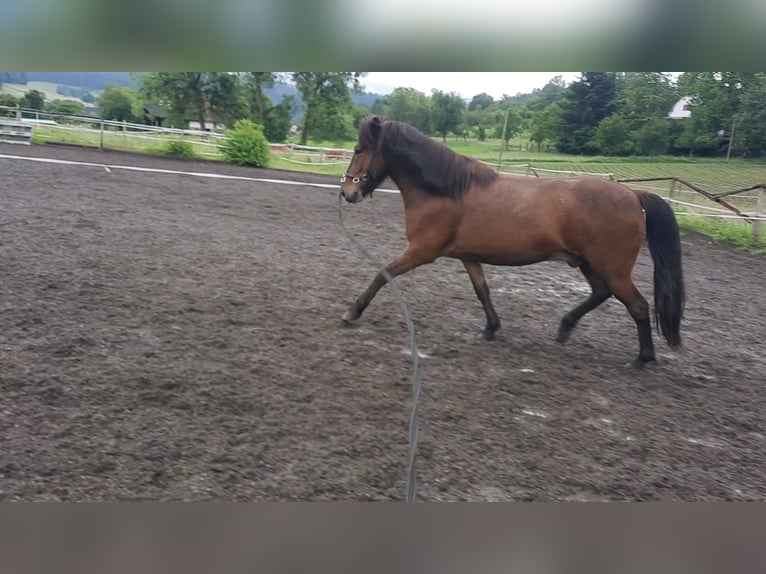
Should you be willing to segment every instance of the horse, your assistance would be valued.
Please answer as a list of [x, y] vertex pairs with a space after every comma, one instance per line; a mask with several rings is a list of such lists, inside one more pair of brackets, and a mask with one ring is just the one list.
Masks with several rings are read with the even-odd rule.
[[[630, 364], [638, 369], [657, 361], [653, 342], [649, 305], [632, 280], [632, 272], [640, 250], [646, 240], [654, 266], [654, 315], [657, 328], [671, 349], [681, 348], [680, 326], [685, 306], [685, 297], [679, 227], [671, 207], [658, 195], [633, 189], [599, 176], [535, 178], [499, 173], [481, 161], [458, 153], [406, 123], [385, 119], [378, 115], [365, 117], [360, 123], [353, 157], [340, 180], [340, 197], [355, 205], [371, 195], [388, 176], [397, 185], [404, 203], [407, 246], [384, 270], [393, 278], [442, 257], [461, 260], [487, 319], [482, 338], [492, 342], [501, 324], [494, 307], [482, 265], [523, 266], [545, 261], [564, 261], [581, 272], [590, 285], [591, 294], [561, 318], [556, 340], [565, 343], [582, 317], [613, 296], [623, 304], [635, 322], [638, 332], [639, 354]], [[387, 280], [382, 270], [342, 316], [345, 322], [354, 325]]]

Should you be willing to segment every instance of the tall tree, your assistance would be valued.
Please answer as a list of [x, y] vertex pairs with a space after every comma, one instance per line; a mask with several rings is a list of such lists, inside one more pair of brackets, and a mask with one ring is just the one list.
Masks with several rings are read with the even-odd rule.
[[480, 141], [485, 141], [487, 137], [487, 130], [495, 126], [498, 120], [498, 112], [491, 109], [486, 109], [476, 108], [473, 110], [466, 111], [464, 115], [464, 122], [471, 131], [476, 131], [477, 136]]
[[179, 124], [190, 114], [194, 114], [203, 128], [208, 111], [214, 118], [233, 125], [233, 120], [243, 116], [240, 84], [236, 75], [224, 72], [158, 72], [145, 74], [140, 77], [141, 93], [145, 98], [170, 108]]
[[132, 121], [134, 120], [132, 91], [125, 87], [113, 84], [110, 84], [105, 87], [103, 92], [97, 99], [97, 105], [99, 106], [101, 118], [106, 120], [127, 121]]
[[732, 126], [740, 109], [743, 97], [749, 88], [757, 83], [757, 74], [750, 72], [685, 72], [678, 79], [679, 94], [691, 97], [691, 117], [683, 120], [683, 132], [677, 141], [677, 145], [688, 149], [690, 153], [698, 153], [704, 155], [724, 154], [727, 147]]
[[433, 89], [431, 98], [432, 102], [432, 115], [434, 132], [442, 136], [445, 143], [447, 134], [451, 132], [456, 133], [462, 121], [462, 117], [466, 105], [460, 95], [454, 92], [446, 93], [439, 90]]
[[24, 95], [21, 103], [23, 108], [24, 107], [37, 110], [43, 110], [45, 102], [46, 97], [44, 93], [35, 89], [27, 91]]
[[383, 104], [384, 115], [389, 119], [405, 122], [413, 126], [423, 133], [429, 135], [432, 133], [431, 119], [431, 101], [427, 95], [413, 88], [399, 87], [384, 97]]
[[766, 73], [761, 72], [754, 75], [742, 97], [741, 106], [734, 122], [735, 129], [734, 142], [733, 146], [736, 152], [745, 156], [761, 157], [766, 156]]
[[563, 98], [567, 88], [566, 84], [561, 75], [553, 77], [543, 88], [535, 88], [532, 92], [532, 96], [527, 103], [530, 110], [534, 112], [539, 112], [546, 108], [552, 104], [558, 102]]
[[275, 106], [269, 108], [266, 114], [264, 128], [264, 134], [269, 142], [279, 143], [285, 142], [292, 126], [292, 115], [295, 108], [295, 96], [289, 95], [284, 97], [280, 103]]
[[621, 114], [615, 113], [601, 121], [595, 131], [592, 143], [597, 149], [601, 153], [612, 156], [625, 155], [632, 153], [633, 149], [633, 144], [628, 123]]
[[265, 124], [267, 111], [271, 106], [271, 102], [264, 92], [264, 88], [272, 88], [279, 77], [279, 74], [274, 72], [245, 72], [245, 83], [250, 93], [251, 97], [252, 116], [255, 121], [261, 124]]
[[[495, 116], [496, 119], [494, 136], [503, 140], [506, 149], [508, 149], [510, 139], [523, 130], [523, 119], [521, 113], [522, 105], [518, 103], [510, 96], [504, 95], [503, 99], [497, 104], [496, 108], [497, 112]], [[507, 122], [506, 119], [506, 112], [507, 114]], [[505, 131], [503, 136], [504, 127]]]
[[491, 107], [495, 102], [494, 98], [490, 95], [484, 92], [483, 93], [475, 95], [469, 103], [467, 109], [470, 111], [485, 110]]
[[352, 105], [349, 88], [359, 88], [359, 79], [365, 74], [361, 72], [292, 72], [292, 78], [306, 106], [301, 134], [300, 143], [305, 146], [312, 131], [336, 131], [333, 126], [333, 122], [341, 121], [350, 123], [352, 117], [351, 113]]
[[247, 118], [249, 108], [246, 91], [238, 74], [219, 72], [212, 72], [207, 79], [205, 87], [205, 103], [213, 120], [228, 126], [233, 126], [237, 120]]
[[543, 110], [533, 115], [531, 125], [530, 139], [537, 144], [538, 151], [540, 151], [544, 141], [553, 142], [561, 131], [560, 127], [562, 111], [558, 102], [554, 102], [545, 107]]
[[610, 72], [583, 72], [580, 79], [569, 86], [560, 104], [561, 110], [561, 120], [556, 140], [557, 149], [565, 153], [583, 154], [595, 153], [598, 149], [592, 141], [598, 124], [605, 118], [611, 115], [615, 109], [615, 99], [618, 88], [618, 74]]
[[624, 84], [616, 99], [616, 105], [631, 130], [637, 130], [654, 118], [665, 118], [678, 99], [678, 93], [669, 74], [658, 72], [627, 72], [625, 76]]

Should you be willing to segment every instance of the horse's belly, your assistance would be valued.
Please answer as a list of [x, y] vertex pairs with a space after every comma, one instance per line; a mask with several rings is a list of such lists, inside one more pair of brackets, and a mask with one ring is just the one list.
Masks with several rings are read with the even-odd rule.
[[448, 248], [444, 255], [450, 257], [465, 260], [474, 261], [491, 265], [516, 266], [521, 266], [559, 258], [560, 250], [544, 241], [538, 244], [511, 242], [497, 245], [493, 243], [482, 244], [478, 243], [456, 243]]

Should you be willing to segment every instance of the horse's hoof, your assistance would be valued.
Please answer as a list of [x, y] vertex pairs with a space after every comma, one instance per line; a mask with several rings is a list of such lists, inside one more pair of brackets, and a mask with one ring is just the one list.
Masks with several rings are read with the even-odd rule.
[[559, 344], [563, 344], [567, 342], [569, 339], [571, 335], [571, 330], [560, 329], [558, 334], [556, 338], [556, 340]]
[[651, 358], [647, 359], [639, 357], [628, 363], [627, 367], [637, 370], [643, 370], [647, 365], [652, 363], [656, 364], [656, 358]]
[[493, 330], [486, 329], [485, 331], [484, 329], [483, 336], [484, 340], [489, 341], [494, 341], [496, 337], [495, 335], [495, 331]]
[[360, 320], [361, 314], [357, 312], [354, 312], [351, 308], [342, 317], [343, 322], [349, 325], [354, 325]]

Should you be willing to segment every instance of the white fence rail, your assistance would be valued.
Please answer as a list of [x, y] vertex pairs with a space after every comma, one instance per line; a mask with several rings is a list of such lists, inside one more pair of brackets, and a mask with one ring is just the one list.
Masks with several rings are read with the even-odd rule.
[[31, 126], [17, 120], [11, 120], [0, 118], [0, 142], [7, 143], [30, 145], [32, 133]]

